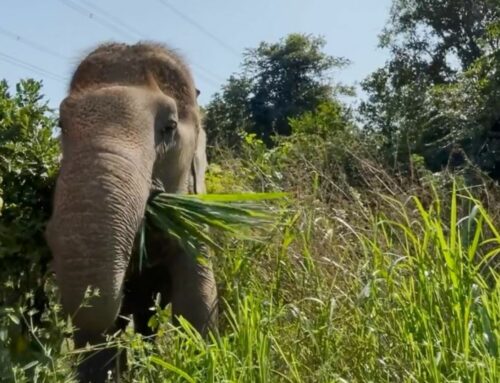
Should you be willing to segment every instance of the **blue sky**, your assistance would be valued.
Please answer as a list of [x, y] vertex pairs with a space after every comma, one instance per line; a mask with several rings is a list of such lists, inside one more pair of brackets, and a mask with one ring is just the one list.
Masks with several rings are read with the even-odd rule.
[[335, 74], [335, 80], [353, 85], [363, 80], [370, 72], [383, 65], [388, 53], [377, 48], [377, 37], [387, 20], [391, 1], [386, 0], [180, 0], [3, 0], [0, 15], [0, 78], [5, 78], [12, 87], [20, 78], [31, 77], [44, 80], [44, 91], [52, 107], [57, 107], [64, 97], [71, 74], [82, 57], [95, 46], [104, 41], [134, 42], [145, 39], [163, 42], [180, 51], [192, 67], [196, 83], [201, 92], [200, 103], [206, 104], [231, 73], [239, 71], [244, 49], [255, 47], [262, 41], [274, 42], [292, 32], [322, 35], [327, 41], [326, 52], [332, 55], [345, 57], [352, 61], [351, 66]]

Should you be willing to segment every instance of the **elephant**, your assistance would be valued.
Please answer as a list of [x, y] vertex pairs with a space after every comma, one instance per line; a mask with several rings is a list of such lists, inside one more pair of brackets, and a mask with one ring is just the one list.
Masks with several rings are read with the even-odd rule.
[[[199, 262], [175, 240], [160, 232], [148, 233], [146, 245], [149, 265], [139, 270], [137, 266], [139, 230], [142, 224], [148, 200], [153, 193], [160, 191], [171, 193], [205, 193], [206, 135], [202, 126], [197, 101], [198, 93], [187, 65], [180, 55], [164, 45], [141, 41], [135, 44], [111, 43], [100, 45], [83, 59], [72, 76], [67, 97], [60, 104], [60, 121], [62, 158], [54, 192], [52, 213], [46, 229], [46, 238], [53, 257], [53, 267], [64, 313], [70, 316], [76, 329], [74, 335], [75, 347], [104, 343], [105, 336], [124, 327], [123, 316], [132, 315], [136, 331], [146, 335], [152, 334], [148, 324], [154, 299], [159, 292], [162, 305], [171, 304], [174, 320], [181, 316], [203, 335], [217, 326], [217, 289], [210, 262]], [[81, 382], [104, 382], [109, 369], [116, 370], [117, 349], [109, 348], [91, 355], [78, 365], [78, 375]], [[97, 295], [86, 296], [89, 287], [99, 290]]]

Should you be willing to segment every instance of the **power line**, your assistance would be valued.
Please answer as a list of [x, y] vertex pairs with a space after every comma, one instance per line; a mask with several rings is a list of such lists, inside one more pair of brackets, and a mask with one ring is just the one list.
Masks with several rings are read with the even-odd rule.
[[0, 59], [13, 65], [22, 67], [26, 69], [39, 74], [40, 75], [48, 77], [54, 80], [65, 84], [66, 82], [65, 78], [59, 75], [34, 65], [21, 60], [15, 58], [9, 55], [0, 52]]
[[[221, 84], [202, 73], [198, 71], [195, 74], [203, 81], [206, 83], [210, 84], [213, 86], [217, 87]], [[198, 67], [198, 66], [191, 62], [192, 66], [194, 67]], [[221, 80], [222, 82], [225, 80]]]
[[113, 22], [128, 31], [129, 30], [133, 32], [135, 34], [143, 39], [147, 39], [148, 37], [138, 30], [122, 21], [118, 18], [105, 10], [102, 8], [86, 0], [81, 0], [85, 4], [87, 8], [95, 10], [106, 18], [109, 18]]
[[[110, 14], [106, 11], [94, 4], [86, 0], [81, 0], [86, 4], [88, 8], [94, 9], [112, 20], [116, 23], [125, 28], [130, 30], [145, 40], [147, 40], [148, 36], [122, 21], [118, 18]], [[226, 81], [222, 77], [200, 65], [193, 62], [191, 62], [192, 66], [195, 67], [204, 72], [209, 76], [213, 78], [218, 81]], [[212, 83], [214, 86], [219, 84], [203, 74], [199, 74], [201, 78], [202, 78], [207, 82]]]
[[134, 40], [136, 38], [126, 30], [118, 27], [109, 22], [104, 18], [100, 17], [87, 9], [78, 4], [75, 3], [70, 0], [59, 0], [62, 4], [72, 9], [78, 13], [90, 19], [107, 28], [112, 30], [117, 33], [122, 35], [126, 35], [128, 39]]
[[[119, 25], [123, 28], [131, 31], [143, 39], [147, 41], [148, 37], [140, 31], [116, 17], [100, 7], [91, 2], [87, 0], [82, 0], [83, 3], [85, 3], [86, 7], [99, 13], [100, 13], [114, 22]], [[209, 76], [213, 78], [218, 81], [224, 81], [224, 79], [220, 76], [198, 64], [192, 62], [192, 66], [195, 67], [204, 72]], [[219, 84], [215, 81], [214, 81], [208, 77], [200, 74], [200, 78], [202, 78], [207, 82], [212, 83], [214, 86]]]
[[37, 50], [43, 53], [51, 55], [60, 59], [66, 60], [70, 59], [68, 57], [64, 56], [57, 52], [52, 50], [52, 49], [28, 39], [22, 37], [16, 33], [10, 31], [0, 27], [0, 34], [8, 37], [14, 40]]
[[215, 81], [207, 77], [200, 73], [198, 73], [201, 77], [207, 79], [214, 85], [219, 85], [218, 81], [220, 82], [224, 82], [225, 80], [223, 77], [216, 74], [207, 69], [192, 61], [190, 61], [190, 64], [194, 67], [204, 72], [208, 75], [215, 79]]
[[[133, 35], [129, 31], [145, 40], [149, 37], [141, 32], [100, 7], [86, 0], [82, 0], [86, 7], [74, 3], [70, 0], [59, 0], [65, 5], [69, 7], [84, 16], [92, 19], [103, 26], [111, 29], [116, 32], [129, 38], [134, 39]], [[206, 73], [206, 75], [198, 72], [198, 76], [204, 81], [215, 86], [219, 85], [219, 82], [225, 80], [221, 77], [200, 65], [193, 62], [191, 64], [199, 70]], [[212, 77], [216, 80], [213, 80], [209, 77]], [[107, 20], [108, 18], [111, 22]]]
[[169, 9], [173, 12], [178, 16], [193, 26], [216, 42], [222, 47], [229, 52], [239, 57], [241, 56], [238, 51], [229, 45], [224, 41], [215, 35], [207, 29], [191, 18], [179, 10], [169, 3], [168, 3], [163, 0], [158, 0], [161, 4]]

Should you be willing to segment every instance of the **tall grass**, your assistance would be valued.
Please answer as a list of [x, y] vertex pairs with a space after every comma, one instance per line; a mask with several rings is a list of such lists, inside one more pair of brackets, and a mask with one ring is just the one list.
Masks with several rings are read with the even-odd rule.
[[[220, 296], [220, 320], [218, 332], [203, 340], [184, 320], [177, 329], [170, 324], [170, 309], [152, 308], [152, 323], [159, 327], [155, 339], [146, 340], [128, 328], [126, 333], [112, 339], [126, 349], [129, 368], [124, 377], [127, 382], [496, 382], [500, 381], [499, 361], [500, 309], [499, 272], [500, 235], [494, 214], [472, 195], [472, 190], [455, 186], [441, 189], [423, 188], [412, 196], [399, 193], [379, 194], [371, 207], [366, 206], [373, 196], [359, 197], [359, 204], [341, 199], [325, 202], [315, 194], [313, 184], [311, 194], [296, 196], [278, 228], [267, 233], [264, 240], [256, 242], [227, 236], [213, 238], [218, 248], [213, 259]], [[54, 302], [45, 317], [49, 327], [42, 329], [31, 326], [32, 335], [37, 335], [39, 354], [32, 360], [17, 363], [10, 381], [23, 382], [31, 381], [44, 382], [70, 381], [72, 368], [79, 354], [64, 337], [69, 334]], [[12, 312], [18, 318], [29, 318], [29, 313]]]
[[454, 186], [447, 197], [441, 198], [436, 194], [427, 204], [414, 196], [404, 201], [384, 196], [385, 205], [372, 218], [370, 228], [359, 228], [342, 218], [305, 205], [300, 206], [268, 244], [240, 243], [229, 245], [216, 258], [217, 274], [220, 281], [222, 315], [220, 332], [204, 340], [183, 321], [181, 330], [165, 323], [161, 334], [152, 345], [137, 344], [137, 336], [129, 334], [130, 381], [213, 382], [345, 382], [350, 381], [447, 382], [499, 382], [500, 293], [498, 287], [499, 274], [494, 268], [500, 247], [500, 236], [486, 209], [465, 190], [457, 190]]

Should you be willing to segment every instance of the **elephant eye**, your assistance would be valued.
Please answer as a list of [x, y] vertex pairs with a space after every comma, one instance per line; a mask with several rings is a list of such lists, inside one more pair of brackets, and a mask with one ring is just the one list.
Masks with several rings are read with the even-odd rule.
[[178, 122], [174, 119], [169, 119], [165, 125], [164, 130], [167, 131], [175, 130], [177, 128]]

